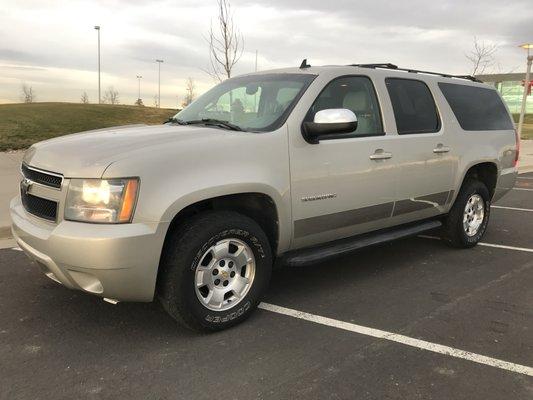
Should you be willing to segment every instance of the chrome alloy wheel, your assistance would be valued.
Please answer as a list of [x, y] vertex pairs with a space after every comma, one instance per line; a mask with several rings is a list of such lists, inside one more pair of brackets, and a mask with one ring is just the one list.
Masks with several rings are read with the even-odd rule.
[[478, 194], [473, 194], [468, 200], [464, 210], [463, 219], [463, 225], [465, 233], [470, 237], [475, 236], [478, 232], [483, 222], [485, 215], [485, 203], [482, 197]]
[[214, 311], [225, 311], [235, 306], [245, 297], [252, 285], [254, 280], [256, 267], [255, 258], [251, 248], [244, 242], [238, 239], [230, 238], [219, 241], [205, 252], [201, 258], [195, 272], [195, 288], [196, 294], [201, 303], [207, 308]]

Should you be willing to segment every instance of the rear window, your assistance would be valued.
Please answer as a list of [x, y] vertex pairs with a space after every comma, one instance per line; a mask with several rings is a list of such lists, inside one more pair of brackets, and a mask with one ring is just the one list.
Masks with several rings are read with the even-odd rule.
[[503, 130], [509, 130], [514, 129], [513, 123], [499, 95], [494, 89], [479, 87], [447, 83], [439, 83], [440, 88], [463, 130], [470, 131]]
[[396, 122], [398, 134], [407, 134], [428, 133], [437, 132], [440, 127], [440, 122], [436, 106], [431, 93], [429, 89], [425, 83], [417, 80], [398, 78], [386, 78], [386, 84], [392, 104]]

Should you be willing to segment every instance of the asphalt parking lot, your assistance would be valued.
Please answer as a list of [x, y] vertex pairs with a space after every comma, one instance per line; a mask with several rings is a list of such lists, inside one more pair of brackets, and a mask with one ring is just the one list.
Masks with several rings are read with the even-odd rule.
[[276, 272], [263, 306], [244, 324], [220, 333], [199, 335], [178, 328], [157, 303], [112, 305], [92, 296], [68, 290], [44, 277], [22, 252], [12, 249], [0, 250], [0, 399], [212, 399], [405, 399], [533, 399], [533, 173], [521, 175], [516, 187], [492, 209], [491, 221], [482, 245], [470, 250], [452, 250], [438, 240], [417, 237], [366, 249], [334, 261], [306, 268], [286, 268]]

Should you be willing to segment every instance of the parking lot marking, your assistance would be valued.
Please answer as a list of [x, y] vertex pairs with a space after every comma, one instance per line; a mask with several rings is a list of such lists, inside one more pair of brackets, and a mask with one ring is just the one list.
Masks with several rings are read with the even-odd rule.
[[489, 243], [479, 242], [478, 245], [488, 247], [500, 248], [505, 249], [519, 251], [525, 252], [529, 252], [533, 253], [533, 249], [528, 248], [518, 247], [503, 245], [493, 244]]
[[492, 205], [491, 208], [502, 209], [512, 210], [516, 211], [533, 212], [533, 209], [521, 208], [512, 207], [498, 206]]
[[296, 310], [267, 303], [260, 303], [259, 308], [265, 310], [303, 320], [335, 328], [360, 334], [390, 341], [425, 350], [457, 358], [463, 359], [501, 369], [530, 376], [533, 376], [533, 368], [528, 366], [513, 363], [470, 352], [402, 335], [373, 328], [363, 326]]
[[527, 191], [533, 191], [533, 189], [527, 188], [519, 188], [516, 187], [512, 188], [512, 190]]
[[[529, 252], [533, 253], [533, 249], [529, 248], [518, 247], [512, 246], [503, 245], [488, 243], [482, 242], [478, 242], [479, 243], [477, 245], [481, 246], [499, 248], [517, 251], [528, 252]], [[435, 236], [425, 235], [418, 235], [418, 237], [428, 239], [437, 240], [441, 240], [441, 238]]]

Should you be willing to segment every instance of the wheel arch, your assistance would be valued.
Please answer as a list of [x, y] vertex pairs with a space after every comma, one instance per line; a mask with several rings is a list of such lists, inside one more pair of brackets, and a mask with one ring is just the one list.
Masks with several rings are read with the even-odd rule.
[[489, 192], [491, 200], [495, 193], [496, 188], [498, 179], [499, 169], [497, 163], [493, 161], [483, 161], [470, 165], [466, 170], [461, 181], [461, 185], [459, 189], [460, 191], [463, 186], [466, 180], [470, 178], [477, 179], [486, 185]]
[[165, 237], [165, 245], [171, 232], [179, 227], [184, 221], [193, 216], [206, 211], [218, 210], [231, 211], [237, 212], [250, 218], [256, 222], [266, 234], [273, 254], [276, 255], [280, 240], [280, 221], [279, 208], [273, 197], [263, 192], [257, 192], [245, 192], [226, 194], [212, 197], [208, 197], [188, 204], [175, 212], [170, 221]]

